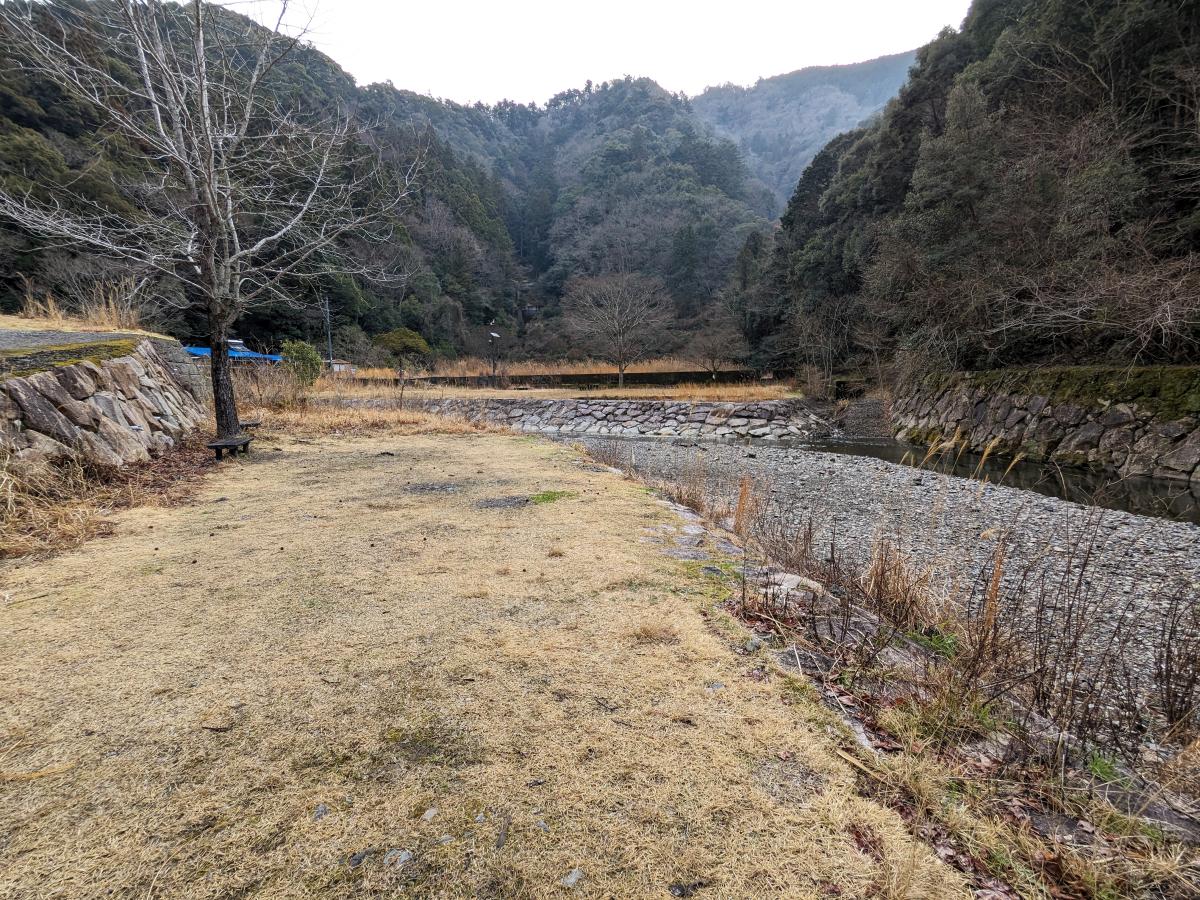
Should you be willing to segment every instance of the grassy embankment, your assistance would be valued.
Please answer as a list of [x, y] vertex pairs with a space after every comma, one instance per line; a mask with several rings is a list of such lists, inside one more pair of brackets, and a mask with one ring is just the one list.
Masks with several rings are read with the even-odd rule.
[[[505, 388], [469, 387], [411, 384], [405, 386], [403, 396], [423, 399], [444, 398], [482, 399], [489, 398], [532, 399], [618, 399], [740, 402], [797, 399], [804, 395], [788, 382], [773, 382], [717, 385], [695, 382], [665, 386], [632, 386], [620, 389], [613, 387], [573, 389], [569, 388]], [[401, 396], [400, 388], [392, 384], [377, 385], [333, 377], [322, 377], [316, 386], [314, 397], [333, 400], [345, 398], [398, 401]]]
[[[783, 507], [769, 484], [724, 484], [697, 458], [655, 485], [686, 506], [730, 525], [745, 540], [748, 571], [767, 566], [802, 576], [798, 582], [772, 582], [765, 590], [750, 584], [732, 609], [810, 676], [829, 705], [855, 724], [870, 752], [869, 785], [980, 886], [996, 880], [1005, 890], [996, 896], [1093, 898], [1193, 895], [1200, 891], [1197, 815], [1200, 793], [1200, 613], [1194, 591], [1168, 589], [1142, 598], [1114, 595], [1090, 573], [1089, 560], [1102, 542], [1095, 519], [1077, 524], [1058, 552], [1074, 562], [1061, 573], [1037, 559], [1020, 565], [1009, 562], [1003, 528], [978, 538], [997, 541], [993, 557], [972, 582], [949, 580], [933, 566], [919, 566], [886, 535], [877, 536], [866, 565], [853, 564], [845, 546], [814, 539], [822, 530], [811, 511]], [[1148, 661], [1134, 656], [1126, 638], [1157, 615], [1149, 658], [1153, 681], [1140, 684], [1130, 674]], [[592, 451], [603, 461], [636, 474], [628, 445], [613, 441]]]
[[[615, 368], [612, 363], [600, 360], [579, 360], [536, 361], [528, 360], [503, 360], [498, 367], [499, 374], [506, 376], [548, 376], [615, 375]], [[462, 357], [454, 360], [437, 360], [431, 368], [429, 374], [441, 376], [462, 377], [479, 377], [492, 375], [491, 361], [485, 359], [470, 357]], [[700, 368], [695, 360], [679, 357], [664, 356], [632, 363], [627, 370], [628, 374], [696, 371]], [[731, 365], [731, 369], [739, 367]], [[381, 370], [389, 374], [389, 370]]]
[[[253, 455], [223, 464], [201, 480], [187, 507], [142, 506], [117, 513], [108, 536], [46, 560], [7, 563], [0, 635], [0, 804], [4, 808], [0, 894], [346, 897], [406, 892], [415, 896], [553, 896], [577, 869], [578, 891], [589, 896], [967, 897], [963, 880], [911, 834], [899, 815], [861, 794], [847, 736], [799, 678], [782, 673], [767, 654], [738, 651], [747, 634], [722, 609], [731, 584], [641, 538], [678, 533], [679, 521], [636, 484], [588, 466], [567, 448], [396, 412], [321, 411], [269, 414]], [[714, 551], [714, 573], [734, 568]]]

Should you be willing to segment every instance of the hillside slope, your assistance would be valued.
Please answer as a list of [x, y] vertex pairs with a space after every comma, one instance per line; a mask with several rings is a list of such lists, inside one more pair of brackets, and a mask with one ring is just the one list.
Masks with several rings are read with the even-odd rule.
[[975, 0], [960, 32], [948, 29], [919, 51], [908, 81], [878, 119], [827, 144], [804, 172], [785, 213], [776, 242], [748, 242], [739, 265], [743, 323], [763, 358], [792, 359], [824, 369], [894, 357], [908, 372], [940, 368], [982, 368], [1037, 362], [1189, 362], [1200, 358], [1200, 170], [1195, 129], [1200, 82], [1200, 16], [1170, 0], [1103, 0], [1089, 5], [1086, 17], [1068, 0]]
[[780, 209], [786, 203], [802, 173], [819, 149], [837, 134], [857, 126], [880, 111], [886, 102], [897, 93], [916, 57], [915, 50], [848, 65], [809, 67], [786, 74], [760, 80], [750, 88], [729, 84], [709, 88], [690, 102], [697, 115], [717, 131], [737, 143], [751, 172], [771, 189]]
[[[748, 230], [765, 228], [772, 201], [746, 170], [733, 143], [713, 136], [681, 96], [672, 95], [649, 79], [626, 79], [561, 93], [543, 107], [508, 103], [466, 106], [379, 84], [361, 87], [333, 61], [310, 46], [300, 46], [271, 72], [270, 83], [282, 106], [315, 115], [343, 109], [373, 124], [388, 164], [404, 167], [419, 153], [424, 159], [417, 191], [391, 243], [371, 250], [409, 275], [402, 283], [379, 285], [348, 277], [296, 285], [290, 302], [264, 305], [242, 318], [239, 335], [266, 350], [289, 338], [322, 339], [324, 324], [319, 301], [328, 298], [333, 312], [335, 353], [361, 360], [373, 356], [371, 337], [401, 327], [412, 329], [443, 355], [472, 350], [491, 325], [521, 331], [517, 306], [533, 305], [551, 326], [528, 352], [562, 352], [561, 328], [555, 324], [560, 293], [570, 276], [631, 270], [661, 279], [674, 300], [680, 331], [692, 327], [727, 273]], [[17, 43], [0, 41], [0, 186], [17, 195], [29, 190], [48, 198], [72, 192], [122, 218], [155, 213], [154, 173], [120, 135], [97, 135], [104, 118], [45, 81], [25, 76], [19, 67]], [[11, 223], [0, 222], [0, 311], [14, 311], [26, 292], [55, 295], [67, 307], [132, 273], [94, 256], [44, 244]], [[152, 323], [181, 337], [203, 340], [205, 325], [184, 315]], [[243, 17], [209, 6], [210, 16], [226, 18], [231, 32], [245, 28]], [[106, 46], [85, 30], [73, 36], [83, 45]], [[169, 296], [179, 288], [162, 278], [153, 293]], [[129, 60], [112, 59], [114, 71], [130, 73]]]

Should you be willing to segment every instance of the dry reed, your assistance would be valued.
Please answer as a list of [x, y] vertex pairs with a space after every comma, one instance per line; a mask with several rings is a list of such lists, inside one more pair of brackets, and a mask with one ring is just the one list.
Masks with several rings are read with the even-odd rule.
[[789, 382], [764, 382], [717, 384], [702, 382], [657, 386], [632, 386], [624, 388], [499, 388], [433, 384], [413, 379], [398, 381], [393, 374], [383, 378], [360, 377], [352, 378], [337, 376], [322, 376], [313, 388], [316, 396], [356, 398], [396, 398], [403, 390], [417, 397], [547, 399], [651, 399], [720, 402], [743, 402], [796, 399], [801, 397]]
[[138, 297], [131, 280], [123, 279], [115, 282], [97, 284], [81, 299], [72, 303], [64, 302], [52, 293], [36, 294], [27, 283], [19, 314], [23, 319], [58, 328], [71, 329], [84, 328], [105, 331], [140, 331], [143, 327], [142, 304]]
[[419, 411], [385, 407], [314, 402], [305, 405], [273, 409], [269, 408], [251, 408], [247, 411], [262, 418], [264, 429], [268, 431], [278, 430], [298, 435], [367, 435], [375, 433], [393, 431], [400, 434], [463, 434], [510, 433], [507, 429], [482, 421], [471, 420], [461, 417], [440, 415]]
[[[584, 360], [532, 361], [502, 361], [498, 368], [498, 374], [506, 376], [604, 375], [616, 375], [614, 364], [600, 360], [588, 359]], [[441, 376], [460, 377], [474, 377], [489, 376], [493, 373], [491, 360], [473, 357], [462, 357], [454, 360], [440, 360], [433, 365], [432, 374]], [[628, 374], [699, 371], [696, 362], [682, 357], [666, 356], [631, 364], [627, 370]]]
[[54, 461], [24, 463], [11, 454], [0, 450], [0, 558], [49, 553], [78, 545], [92, 537], [108, 532], [108, 516], [117, 510], [150, 502], [177, 503], [188, 497], [212, 462], [211, 455], [200, 440], [191, 440], [161, 458], [116, 469], [97, 466], [73, 456]]

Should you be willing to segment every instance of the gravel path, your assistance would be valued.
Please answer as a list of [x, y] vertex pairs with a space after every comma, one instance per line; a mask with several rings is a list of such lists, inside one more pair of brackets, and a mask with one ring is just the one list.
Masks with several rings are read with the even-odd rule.
[[[641, 475], [670, 479], [701, 466], [714, 492], [734, 501], [741, 476], [748, 475], [773, 498], [768, 516], [792, 530], [811, 518], [817, 528], [817, 546], [826, 546], [834, 539], [842, 556], [864, 563], [877, 536], [888, 538], [923, 566], [932, 565], [943, 578], [968, 583], [988, 564], [1000, 532], [1009, 534], [1007, 571], [1014, 579], [1024, 567], [1054, 579], [1068, 571], [1079, 573], [1102, 600], [1101, 607], [1114, 617], [1130, 598], [1140, 604], [1138, 642], [1147, 641], [1159, 625], [1155, 614], [1179, 590], [1200, 602], [1200, 526], [1080, 505], [1031, 492], [939, 474], [869, 458], [781, 447], [629, 441], [609, 442], [606, 449], [617, 448]], [[1086, 566], [1080, 545], [1092, 543]], [[588, 438], [575, 438], [592, 447], [606, 443]], [[1150, 665], [1143, 657], [1139, 669]]]

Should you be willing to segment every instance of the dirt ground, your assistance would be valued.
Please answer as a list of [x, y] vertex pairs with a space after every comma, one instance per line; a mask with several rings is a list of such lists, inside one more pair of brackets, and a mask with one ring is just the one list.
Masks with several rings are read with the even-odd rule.
[[765, 656], [742, 650], [747, 635], [716, 609], [726, 583], [696, 563], [671, 558], [645, 536], [680, 527], [675, 515], [635, 484], [587, 465], [569, 449], [526, 438], [490, 434], [260, 439], [252, 456], [221, 464], [188, 506], [131, 508], [115, 516], [115, 533], [48, 560], [24, 560], [0, 569], [0, 897], [433, 897], [966, 897], [958, 876], [908, 835], [897, 815], [856, 794], [854, 771], [834, 750], [845, 741], [803, 685], [774, 672]]

